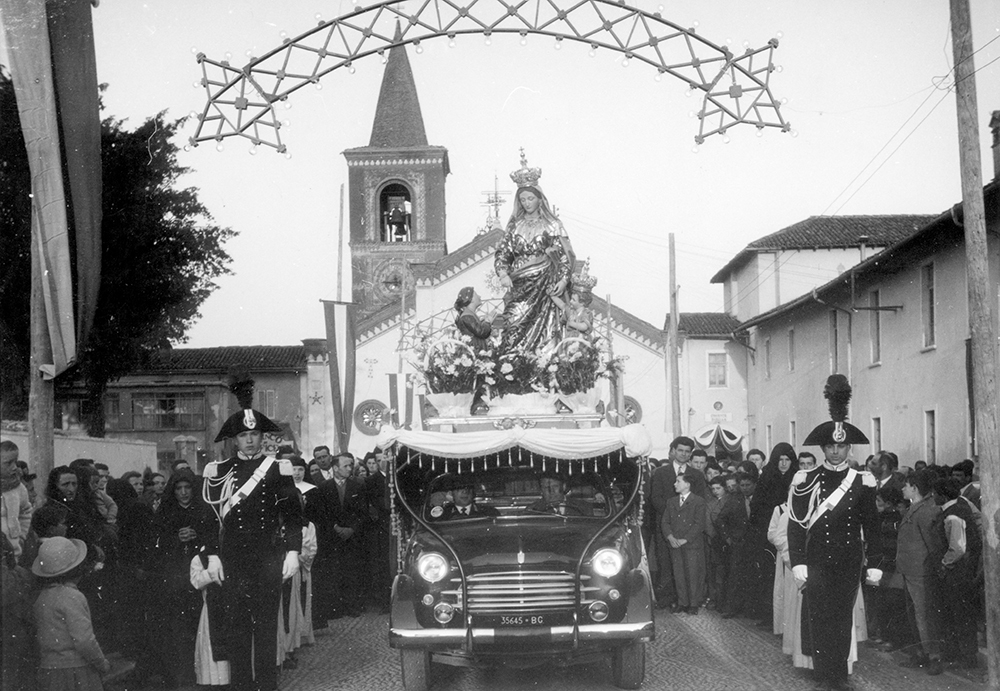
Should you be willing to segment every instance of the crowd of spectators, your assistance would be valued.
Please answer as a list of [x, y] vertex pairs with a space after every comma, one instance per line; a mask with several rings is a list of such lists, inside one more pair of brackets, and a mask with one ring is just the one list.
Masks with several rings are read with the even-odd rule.
[[[174, 461], [168, 473], [131, 471], [112, 479], [107, 466], [86, 458], [52, 469], [39, 496], [35, 496], [34, 477], [18, 458], [18, 446], [5, 440], [0, 450], [3, 472], [3, 691], [101, 691], [101, 678], [111, 667], [109, 659], [121, 660], [131, 670], [131, 688], [158, 681], [167, 689], [196, 684], [220, 686], [229, 683], [228, 664], [213, 660], [204, 592], [213, 585], [200, 555], [208, 531], [219, 531], [218, 519], [202, 497], [202, 479], [183, 461]], [[327, 447], [318, 447], [309, 463], [284, 446], [278, 454], [292, 462], [294, 479], [309, 523], [304, 530], [300, 572], [284, 585], [275, 637], [278, 643], [277, 667], [295, 668], [297, 648], [314, 642], [314, 630], [326, 628], [330, 619], [359, 615], [367, 608], [387, 613], [391, 585], [389, 549], [389, 498], [383, 460], [373, 452], [360, 464], [349, 454], [331, 456]], [[68, 633], [54, 628], [57, 622], [75, 627]]]
[[[651, 461], [654, 467], [647, 497], [652, 506], [644, 530], [652, 567], [657, 607], [690, 616], [713, 609], [727, 619], [743, 617], [783, 638], [783, 649], [795, 666], [812, 668], [812, 661], [799, 650], [802, 593], [791, 575], [787, 538], [789, 488], [797, 471], [816, 468], [817, 458], [808, 451], [797, 453], [789, 443], [777, 443], [768, 455], [758, 449], [749, 450], [744, 461], [711, 458], [688, 437], [677, 437], [671, 445], [669, 459]], [[851, 661], [857, 661], [857, 645], [861, 643], [886, 651], [902, 651], [904, 665], [938, 675], [946, 664], [973, 669], [985, 627], [985, 616], [980, 488], [971, 459], [948, 467], [917, 462], [901, 471], [896, 454], [880, 450], [855, 468], [873, 473], [881, 525], [881, 554], [866, 565], [883, 573], [878, 582], [867, 581], [857, 596]]]
[[[168, 474], [131, 471], [112, 479], [107, 466], [85, 458], [52, 470], [38, 496], [35, 479], [11, 442], [2, 443], [4, 689], [65, 688], [67, 670], [74, 670], [73, 688], [98, 690], [111, 653], [135, 662], [134, 681], [139, 685], [158, 676], [167, 688], [195, 683], [225, 685], [227, 672], [211, 662], [203, 589], [209, 584], [196, 560], [206, 531], [218, 530], [217, 518], [202, 500], [201, 479], [184, 461], [175, 461]], [[787, 540], [789, 487], [796, 472], [816, 467], [816, 456], [780, 442], [768, 454], [753, 448], [743, 461], [713, 459], [686, 437], [676, 438], [664, 463], [654, 462], [644, 534], [652, 563], [657, 607], [688, 615], [716, 609], [724, 618], [745, 617], [783, 637], [783, 649], [796, 667], [812, 666], [798, 648], [802, 595], [791, 576]], [[851, 661], [856, 661], [858, 643], [906, 653], [903, 664], [937, 675], [946, 663], [968, 668], [977, 666], [978, 636], [985, 631], [980, 494], [973, 461], [900, 470], [896, 454], [880, 450], [865, 462], [876, 482], [883, 557], [867, 566], [882, 571], [880, 580], [866, 582], [857, 599]], [[303, 536], [302, 567], [282, 598], [276, 666], [295, 667], [295, 650], [336, 617], [358, 617], [364, 610], [388, 611], [391, 580], [389, 491], [385, 471], [392, 452], [373, 451], [361, 462], [320, 445], [308, 463], [285, 447], [278, 454], [290, 460], [308, 524]], [[51, 632], [53, 607], [72, 614], [59, 617], [60, 625], [76, 620], [85, 633], [77, 650], [60, 650], [54, 641], [66, 639]]]

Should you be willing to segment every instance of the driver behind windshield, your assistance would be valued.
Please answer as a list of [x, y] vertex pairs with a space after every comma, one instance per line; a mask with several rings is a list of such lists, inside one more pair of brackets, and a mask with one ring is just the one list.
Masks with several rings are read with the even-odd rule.
[[567, 481], [560, 476], [553, 474], [544, 474], [540, 479], [540, 486], [541, 498], [527, 507], [528, 510], [546, 513], [552, 513], [561, 515], [592, 516], [591, 506], [587, 503], [571, 497], [567, 497]]
[[452, 503], [446, 504], [444, 508], [444, 512], [441, 520], [448, 520], [481, 517], [494, 517], [499, 516], [499, 511], [492, 506], [477, 504], [475, 500], [475, 485], [473, 481], [459, 481], [452, 488]]

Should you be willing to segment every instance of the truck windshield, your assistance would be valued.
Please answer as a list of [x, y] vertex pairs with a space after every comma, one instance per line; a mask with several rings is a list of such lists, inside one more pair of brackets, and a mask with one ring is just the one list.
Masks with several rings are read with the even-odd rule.
[[477, 464], [470, 464], [458, 473], [458, 465], [455, 461], [420, 467], [411, 465], [397, 470], [397, 479], [410, 511], [420, 514], [427, 522], [455, 521], [496, 518], [557, 515], [575, 518], [606, 518], [619, 510], [631, 495], [639, 474], [636, 462], [615, 456], [599, 462], [563, 461], [558, 466], [552, 461], [509, 466], [501, 464], [484, 468]]

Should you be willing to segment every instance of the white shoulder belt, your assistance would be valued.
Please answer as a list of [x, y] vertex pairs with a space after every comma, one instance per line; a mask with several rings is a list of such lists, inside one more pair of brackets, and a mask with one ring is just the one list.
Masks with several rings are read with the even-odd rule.
[[[840, 484], [830, 495], [830, 496], [812, 511], [808, 524], [809, 529], [813, 526], [824, 513], [836, 507], [853, 484], [858, 473], [853, 469], [848, 469], [844, 479]], [[817, 497], [820, 489], [820, 485], [817, 481], [814, 491]]]

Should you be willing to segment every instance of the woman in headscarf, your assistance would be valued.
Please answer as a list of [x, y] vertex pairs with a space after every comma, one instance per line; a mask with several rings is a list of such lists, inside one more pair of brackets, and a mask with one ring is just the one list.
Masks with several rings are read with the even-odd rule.
[[168, 686], [194, 684], [194, 649], [202, 603], [201, 595], [190, 583], [191, 562], [204, 543], [206, 532], [213, 528], [214, 516], [195, 494], [196, 479], [189, 470], [181, 470], [172, 475], [163, 493], [163, 500], [156, 517], [157, 533], [156, 562], [160, 583], [157, 590], [160, 597], [159, 618], [164, 625], [159, 629], [163, 635], [160, 646], [162, 661], [161, 669]]
[[760, 507], [759, 517], [764, 523], [765, 531], [774, 508], [787, 500], [789, 488], [795, 473], [798, 469], [798, 461], [795, 450], [789, 443], [781, 442], [773, 447], [766, 465], [762, 469], [751, 507], [752, 516], [755, 512], [755, 505]]
[[792, 480], [798, 469], [798, 460], [794, 448], [786, 442], [780, 442], [773, 447], [768, 460], [761, 472], [751, 503], [750, 530], [757, 545], [756, 553], [760, 559], [758, 573], [761, 580], [759, 593], [762, 616], [759, 625], [769, 628], [776, 626], [781, 617], [775, 618], [773, 597], [775, 580], [776, 548], [768, 538], [769, 527], [776, 507], [785, 503]]
[[570, 243], [562, 223], [551, 210], [544, 194], [538, 184], [541, 169], [529, 168], [522, 152], [520, 169], [510, 175], [518, 186], [513, 211], [495, 255], [495, 270], [507, 292], [504, 297], [503, 328], [499, 349], [501, 356], [515, 349], [533, 353], [560, 340], [563, 332], [560, 309], [550, 297], [554, 295], [566, 301], [574, 260]]

